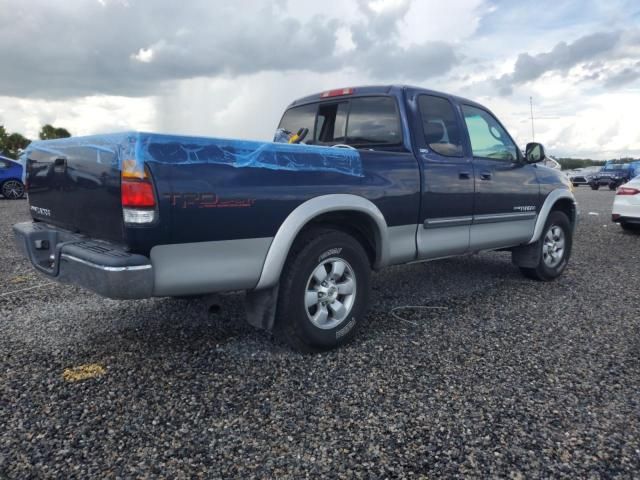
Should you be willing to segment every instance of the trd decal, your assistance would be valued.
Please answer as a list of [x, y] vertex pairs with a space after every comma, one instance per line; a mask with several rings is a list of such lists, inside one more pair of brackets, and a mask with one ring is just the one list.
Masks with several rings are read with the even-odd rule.
[[40, 207], [35, 206], [31, 205], [29, 209], [39, 215], [44, 216], [50, 217], [52, 212], [48, 209]]
[[214, 193], [166, 193], [162, 195], [169, 200], [171, 206], [177, 208], [248, 208], [254, 206], [255, 199], [222, 199]]
[[525, 212], [530, 211], [535, 211], [537, 207], [533, 206], [514, 206], [513, 209], [515, 211]]

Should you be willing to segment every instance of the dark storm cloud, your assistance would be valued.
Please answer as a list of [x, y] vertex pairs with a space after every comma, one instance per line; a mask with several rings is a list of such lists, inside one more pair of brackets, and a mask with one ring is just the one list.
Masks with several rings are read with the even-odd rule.
[[445, 42], [431, 42], [419, 45], [400, 45], [398, 38], [398, 24], [407, 13], [410, 6], [409, 2], [401, 3], [395, 8], [379, 13], [373, 11], [365, 0], [359, 0], [360, 11], [365, 15], [366, 20], [351, 27], [353, 41], [357, 47], [355, 52], [345, 60], [367, 72], [376, 79], [392, 81], [400, 76], [413, 80], [422, 80], [447, 73], [459, 62], [459, 58], [451, 45]]
[[[516, 60], [513, 73], [500, 76], [496, 81], [501, 94], [506, 95], [511, 94], [513, 86], [536, 80], [546, 72], [555, 71], [566, 71], [578, 65], [599, 59], [611, 57], [617, 50], [621, 50], [636, 37], [617, 32], [596, 33], [584, 36], [571, 43], [559, 42], [551, 51], [534, 55], [527, 53], [521, 53]], [[597, 64], [602, 65], [602, 61]]]
[[353, 28], [353, 36], [358, 51], [336, 54], [336, 32], [341, 25], [339, 20], [322, 17], [302, 21], [295, 16], [295, 2], [287, 10], [285, 2], [258, 2], [247, 0], [231, 2], [214, 2], [199, 0], [185, 3], [167, 0], [148, 1], [120, 0], [52, 2], [48, 0], [10, 1], [11, 6], [0, 9], [0, 62], [4, 67], [0, 80], [0, 95], [23, 97], [71, 97], [94, 94], [114, 94], [133, 96], [153, 94], [172, 80], [221, 75], [235, 76], [263, 71], [307, 70], [327, 73], [352, 65], [380, 79], [400, 70], [408, 77], [422, 79], [445, 73], [457, 62], [452, 47], [444, 42], [402, 48], [394, 41], [398, 20], [407, 12], [402, 8], [378, 14], [361, 1], [365, 20]]

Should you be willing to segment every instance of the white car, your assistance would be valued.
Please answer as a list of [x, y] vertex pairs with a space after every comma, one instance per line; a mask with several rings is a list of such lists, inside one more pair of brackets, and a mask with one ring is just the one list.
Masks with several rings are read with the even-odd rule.
[[620, 224], [624, 230], [635, 231], [640, 232], [640, 176], [637, 176], [629, 182], [621, 186], [617, 189], [612, 212], [612, 220]]

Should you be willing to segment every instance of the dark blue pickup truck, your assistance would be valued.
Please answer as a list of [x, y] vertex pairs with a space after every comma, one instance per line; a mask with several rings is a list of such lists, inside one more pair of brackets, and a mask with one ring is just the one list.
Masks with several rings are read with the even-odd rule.
[[371, 269], [492, 250], [511, 251], [513, 263], [528, 277], [550, 281], [562, 273], [570, 256], [577, 207], [568, 182], [562, 174], [537, 164], [546, 158], [541, 144], [529, 143], [524, 156], [504, 127], [488, 109], [472, 101], [419, 88], [399, 86], [376, 86], [334, 90], [296, 100], [284, 112], [278, 132], [299, 132], [285, 137], [294, 143], [260, 142], [171, 136], [137, 132], [35, 142], [25, 151], [32, 221], [14, 226], [17, 244], [39, 272], [57, 280], [85, 287], [107, 297], [129, 299], [157, 296], [186, 296], [236, 290], [246, 290], [247, 320], [253, 325], [275, 331], [295, 348], [309, 352], [334, 347], [352, 339], [367, 314]]

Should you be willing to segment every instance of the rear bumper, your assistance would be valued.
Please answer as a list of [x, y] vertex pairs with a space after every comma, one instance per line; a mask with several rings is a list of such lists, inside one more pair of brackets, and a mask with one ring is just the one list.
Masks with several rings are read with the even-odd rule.
[[86, 288], [106, 297], [117, 299], [134, 299], [152, 297], [154, 280], [152, 265], [147, 257], [127, 252], [121, 247], [110, 243], [98, 241], [41, 223], [26, 222], [14, 225], [13, 229], [17, 245], [22, 254], [29, 259], [35, 268], [47, 276], [59, 282], [71, 284]]
[[640, 224], [640, 195], [616, 195], [613, 206], [612, 213], [612, 220], [619, 223]]

